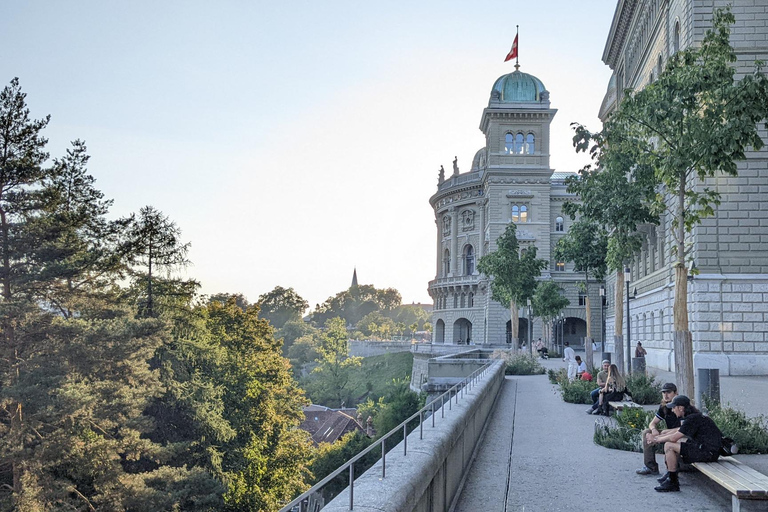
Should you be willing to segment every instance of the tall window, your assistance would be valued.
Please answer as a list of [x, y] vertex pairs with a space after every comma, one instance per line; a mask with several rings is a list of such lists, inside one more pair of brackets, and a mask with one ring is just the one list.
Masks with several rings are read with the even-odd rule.
[[520, 222], [528, 222], [528, 215], [527, 206], [523, 205], [520, 208]]
[[515, 137], [515, 153], [518, 154], [522, 154], [524, 149], [524, 138], [522, 133], [518, 133]]
[[446, 249], [444, 252], [443, 263], [443, 277], [447, 277], [450, 272], [450, 250]]
[[520, 207], [517, 205], [513, 205], [512, 208], [512, 222], [516, 223], [520, 221]]
[[460, 306], [461, 308], [465, 308], [466, 303], [465, 301], [465, 297], [466, 299], [465, 293], [462, 293], [460, 299]]
[[458, 306], [458, 294], [454, 293], [453, 298], [453, 307], [455, 310]]
[[558, 232], [563, 232], [564, 230], [564, 221], [563, 217], [559, 216], [558, 216], [555, 221], [555, 231]]
[[473, 292], [470, 292], [468, 296], [468, 307], [472, 308], [473, 306], [474, 308], [474, 296]]
[[473, 275], [475, 268], [475, 260], [473, 247], [470, 245], [466, 245], [464, 249], [464, 275]]
[[525, 153], [528, 154], [534, 154], [535, 148], [535, 139], [534, 134], [530, 133], [526, 136], [526, 140]]
[[673, 42], [673, 46], [672, 50], [673, 54], [678, 52], [680, 49], [680, 25], [679, 21], [676, 21], [674, 29]]
[[579, 306], [585, 306], [586, 304], [586, 294], [580, 290], [578, 298], [578, 302]]
[[559, 261], [555, 263], [555, 271], [560, 272], [564, 272], [565, 270], [565, 262]]
[[514, 153], [514, 138], [513, 134], [509, 133], [507, 133], [505, 137], [505, 153], [510, 154]]

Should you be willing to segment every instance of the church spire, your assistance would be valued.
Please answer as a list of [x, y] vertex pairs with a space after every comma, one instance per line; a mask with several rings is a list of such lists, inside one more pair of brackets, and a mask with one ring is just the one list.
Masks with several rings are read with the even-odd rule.
[[358, 281], [356, 271], [356, 266], [353, 271], [353, 275], [352, 280], [351, 287], [355, 287], [358, 286]]

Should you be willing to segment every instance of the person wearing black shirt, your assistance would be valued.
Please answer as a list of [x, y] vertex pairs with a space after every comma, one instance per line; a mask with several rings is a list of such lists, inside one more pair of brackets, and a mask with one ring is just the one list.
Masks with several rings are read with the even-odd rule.
[[662, 431], [666, 434], [670, 434], [680, 426], [680, 419], [675, 415], [673, 411], [666, 406], [677, 394], [677, 389], [675, 383], [666, 383], [661, 387], [662, 399], [660, 407], [651, 421], [647, 429], [641, 435], [644, 459], [644, 467], [635, 471], [641, 475], [652, 475], [659, 474], [658, 465], [656, 461], [655, 448], [652, 442], [653, 436], [659, 436], [661, 432], [658, 427], [662, 419], [667, 427]]
[[655, 487], [655, 491], [662, 492], [680, 491], [677, 471], [680, 458], [686, 463], [701, 462], [713, 462], [717, 460], [722, 442], [722, 434], [712, 419], [703, 415], [696, 408], [692, 406], [688, 397], [684, 395], [678, 395], [667, 405], [681, 421], [681, 427], [675, 432], [653, 436], [650, 440], [654, 444], [665, 443], [664, 450], [668, 473], [662, 481], [660, 486]]

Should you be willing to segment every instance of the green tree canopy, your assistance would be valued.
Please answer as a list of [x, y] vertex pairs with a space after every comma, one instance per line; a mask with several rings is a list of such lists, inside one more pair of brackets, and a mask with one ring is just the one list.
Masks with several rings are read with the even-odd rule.
[[354, 286], [327, 299], [322, 305], [318, 305], [313, 313], [312, 318], [314, 324], [320, 326], [332, 318], [342, 318], [347, 325], [355, 325], [366, 315], [374, 311], [379, 311], [388, 316], [401, 304], [402, 299], [398, 291], [392, 288], [378, 289], [371, 285]]
[[301, 320], [304, 313], [309, 306], [309, 303], [296, 293], [293, 288], [285, 289], [277, 285], [273, 290], [260, 296], [257, 302], [260, 309], [260, 317], [268, 320], [275, 329], [279, 329], [289, 321]]

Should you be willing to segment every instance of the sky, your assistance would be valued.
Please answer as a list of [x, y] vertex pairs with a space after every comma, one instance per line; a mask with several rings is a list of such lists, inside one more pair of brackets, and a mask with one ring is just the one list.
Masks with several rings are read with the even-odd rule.
[[110, 215], [118, 218], [151, 204], [176, 223], [191, 246], [186, 274], [202, 283], [201, 293], [242, 293], [252, 303], [276, 286], [292, 287], [313, 306], [350, 286], [354, 267], [360, 283], [399, 289], [405, 303], [432, 303], [426, 288], [436, 273], [436, 226], [429, 199], [436, 191], [439, 166], [450, 170], [455, 155], [461, 172], [469, 171], [474, 153], [485, 144], [478, 125], [496, 78], [514, 70], [513, 62], [504, 63], [519, 24], [519, 70], [538, 76], [549, 90], [552, 107], [558, 109], [551, 131], [551, 168], [573, 173], [588, 161], [572, 149], [570, 123], [578, 122], [599, 130], [597, 114], [612, 73], [601, 59], [617, 0], [506, 0], [420, 0], [377, 2], [361, 0], [84, 1], [3, 0], [0, 4], [0, 81], [4, 86], [18, 76], [34, 118], [52, 115], [46, 132], [52, 157], [60, 157], [75, 138], [85, 140], [91, 159], [88, 166], [98, 188], [114, 201]]

